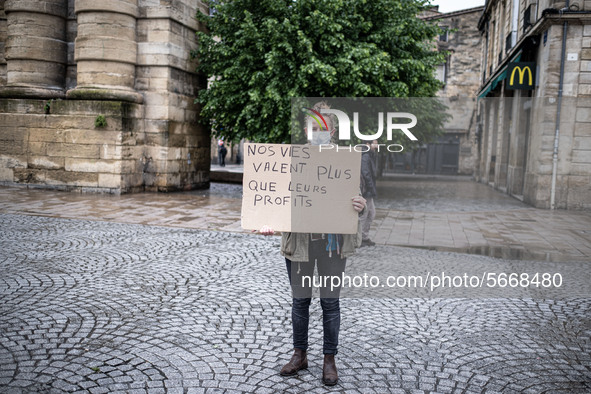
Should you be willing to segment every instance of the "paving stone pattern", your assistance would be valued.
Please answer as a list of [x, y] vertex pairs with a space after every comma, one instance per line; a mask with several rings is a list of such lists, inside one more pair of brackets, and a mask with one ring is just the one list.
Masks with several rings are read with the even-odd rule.
[[[369, 237], [379, 245], [425, 248], [442, 251], [476, 254], [506, 259], [563, 262], [591, 261], [591, 212], [558, 210], [554, 211], [532, 208], [487, 186], [473, 182], [467, 177], [435, 176], [412, 177], [400, 176], [388, 176], [378, 182], [379, 197], [376, 201], [376, 215]], [[209, 189], [172, 193], [138, 193], [118, 195], [101, 195], [59, 192], [27, 187], [0, 187], [0, 213], [26, 214], [75, 219], [93, 220], [248, 233], [240, 227], [242, 185], [211, 183]]]
[[[279, 377], [278, 370], [291, 357], [290, 296], [285, 267], [278, 252], [279, 238], [236, 233], [0, 213], [0, 391], [9, 393], [32, 392], [218, 393], [227, 392], [329, 392], [321, 383], [322, 349], [321, 311], [317, 298], [312, 302], [311, 315], [309, 369], [294, 377]], [[591, 392], [591, 299], [540, 300], [522, 299], [343, 299], [341, 337], [337, 362], [341, 382], [330, 390], [357, 393], [391, 392], [398, 393]], [[396, 252], [411, 263], [418, 258], [437, 257], [439, 252], [383, 246], [384, 253]]]

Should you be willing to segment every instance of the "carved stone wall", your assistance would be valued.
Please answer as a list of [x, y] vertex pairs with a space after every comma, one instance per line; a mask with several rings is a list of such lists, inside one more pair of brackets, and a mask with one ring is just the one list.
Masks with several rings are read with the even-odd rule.
[[186, 190], [209, 186], [209, 132], [198, 124], [194, 97], [206, 81], [195, 73], [196, 62], [190, 58], [190, 51], [196, 48], [195, 31], [200, 28], [194, 15], [209, 10], [200, 1], [180, 0], [0, 0], [0, 184], [17, 184], [73, 190], [118, 193], [141, 191], [161, 191]]
[[4, 5], [4, 13], [6, 17], [6, 38], [4, 42], [4, 56], [6, 63], [6, 83], [3, 89], [3, 95], [13, 96], [46, 98], [63, 97], [65, 93], [65, 82], [67, 58], [66, 28], [67, 6], [67, 0], [5, 0]]

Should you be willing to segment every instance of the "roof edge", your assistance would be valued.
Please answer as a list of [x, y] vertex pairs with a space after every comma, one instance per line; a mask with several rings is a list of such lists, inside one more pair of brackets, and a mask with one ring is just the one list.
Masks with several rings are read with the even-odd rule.
[[479, 7], [475, 7], [467, 9], [455, 11], [447, 13], [441, 13], [441, 14], [428, 17], [424, 18], [426, 20], [430, 20], [441, 19], [460, 15], [470, 13], [481, 11], [484, 11], [485, 6], [477, 6]]

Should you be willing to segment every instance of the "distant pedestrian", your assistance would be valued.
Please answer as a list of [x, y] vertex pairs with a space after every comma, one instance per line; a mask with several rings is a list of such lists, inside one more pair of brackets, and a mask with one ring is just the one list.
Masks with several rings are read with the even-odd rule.
[[373, 246], [376, 244], [369, 237], [369, 233], [373, 220], [375, 217], [375, 207], [374, 200], [377, 196], [376, 182], [377, 174], [377, 154], [375, 151], [378, 145], [377, 140], [373, 140], [371, 144], [367, 143], [368, 150], [362, 153], [361, 174], [361, 187], [362, 195], [367, 201], [365, 210], [361, 216], [360, 219], [362, 227], [362, 242], [361, 246]]
[[220, 141], [220, 143], [218, 149], [218, 161], [220, 166], [223, 167], [225, 166], [225, 158], [227, 153], [227, 149], [225, 146], [223, 141]]

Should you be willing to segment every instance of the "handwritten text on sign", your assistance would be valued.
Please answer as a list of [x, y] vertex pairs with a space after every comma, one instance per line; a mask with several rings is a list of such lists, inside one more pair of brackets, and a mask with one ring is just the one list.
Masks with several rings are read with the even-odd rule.
[[258, 230], [265, 224], [278, 231], [353, 234], [357, 232], [358, 215], [352, 206], [351, 198], [359, 194], [361, 154], [359, 152], [318, 150], [319, 146], [307, 145], [267, 144], [245, 144], [242, 213], [242, 228]]

